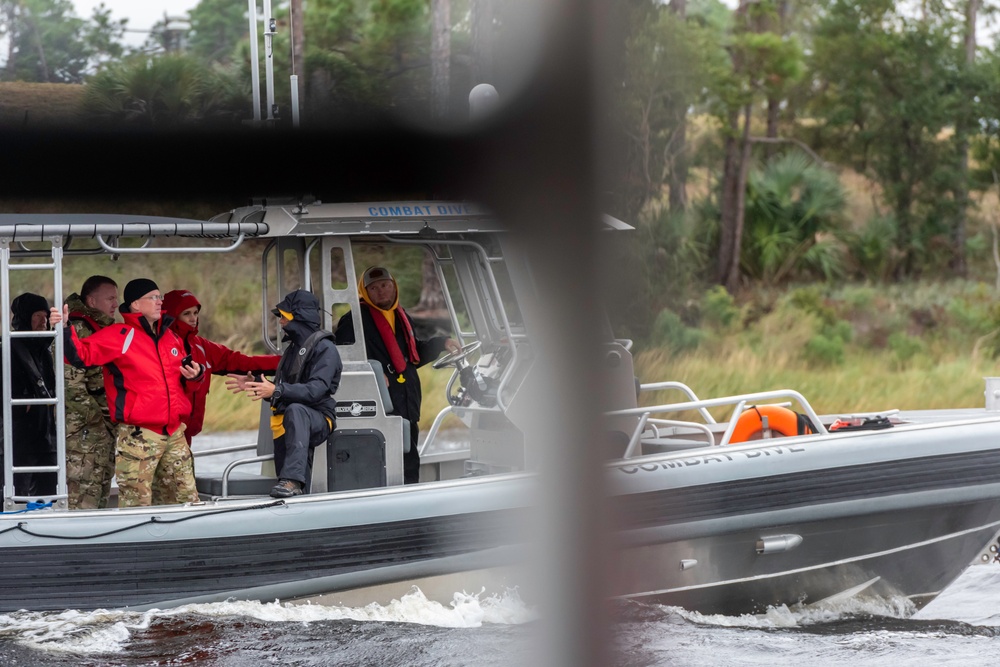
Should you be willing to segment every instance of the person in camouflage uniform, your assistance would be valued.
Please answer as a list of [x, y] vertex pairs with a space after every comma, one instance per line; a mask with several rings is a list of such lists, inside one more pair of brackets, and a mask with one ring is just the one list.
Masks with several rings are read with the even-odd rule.
[[118, 457], [115, 472], [119, 480], [119, 505], [124, 507], [175, 504], [198, 501], [198, 494], [193, 475], [193, 457], [184, 435], [185, 425], [168, 435], [128, 424], [118, 424]]
[[[101, 367], [78, 369], [66, 364], [65, 370], [66, 420], [66, 467], [68, 491], [68, 505], [70, 509], [90, 509], [105, 508], [108, 503], [115, 466], [115, 446], [117, 430], [110, 417], [104, 385], [103, 371]], [[66, 301], [70, 314], [70, 322], [80, 340], [113, 323], [115, 311], [118, 306], [118, 290], [115, 281], [105, 276], [95, 275], [85, 281], [79, 293], [70, 295]]]

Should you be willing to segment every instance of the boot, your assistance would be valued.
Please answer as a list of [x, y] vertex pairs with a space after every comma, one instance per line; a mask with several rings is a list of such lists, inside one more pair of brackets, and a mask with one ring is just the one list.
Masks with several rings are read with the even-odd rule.
[[270, 496], [274, 498], [287, 498], [304, 494], [304, 485], [298, 481], [287, 479], [280, 479], [278, 483], [274, 486], [270, 492]]

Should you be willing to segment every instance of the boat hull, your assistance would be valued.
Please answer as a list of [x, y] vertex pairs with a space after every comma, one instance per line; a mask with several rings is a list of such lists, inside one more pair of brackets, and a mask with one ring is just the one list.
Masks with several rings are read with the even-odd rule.
[[117, 608], [143, 609], [236, 599], [266, 600], [306, 598], [336, 591], [494, 567], [511, 561], [522, 511], [513, 500], [524, 480], [484, 484], [442, 484], [434, 488], [335, 495], [283, 501], [93, 512], [82, 515], [52, 513], [20, 518], [0, 536], [5, 565], [0, 584], [0, 611]]
[[[1000, 503], [992, 499], [979, 502], [852, 515], [840, 519], [775, 525], [700, 538], [627, 549], [621, 554], [622, 574], [619, 584], [630, 598], [693, 609], [703, 613], [734, 615], [763, 612], [770, 606], [825, 603], [850, 598], [908, 599], [915, 611], [932, 600], [964, 571], [1000, 528]], [[787, 550], [759, 553], [761, 537], [768, 537], [780, 545], [795, 542], [787, 536], [801, 537], [801, 542]]]
[[[913, 610], [927, 603], [960, 575], [1000, 529], [1000, 417], [955, 422], [916, 424], [873, 433], [796, 437], [724, 448], [714, 447], [673, 455], [648, 456], [608, 464], [607, 479], [619, 550], [611, 584], [616, 595], [680, 606], [705, 613], [758, 613], [770, 606], [821, 603], [825, 600], [871, 596], [911, 600]], [[0, 582], [0, 611], [114, 608], [149, 609], [233, 599], [355, 601], [395, 583], [394, 595], [414, 581], [457, 581], [445, 578], [459, 573], [503, 573], [502, 586], [526, 585], [513, 568], [534, 562], [531, 528], [541, 479], [529, 474], [507, 474], [392, 488], [303, 496], [283, 501], [257, 499], [209, 502], [198, 505], [71, 512], [38, 511], [20, 515], [0, 515], [0, 550], [5, 564]], [[461, 585], [477, 590], [488, 581], [478, 574]]]
[[969, 566], [1000, 528], [1000, 422], [992, 417], [975, 421], [922, 424], [883, 431], [838, 436], [785, 438], [754, 446], [700, 450], [681, 455], [652, 457], [613, 467], [612, 480], [633, 493], [617, 495], [617, 520], [625, 526], [614, 586], [618, 595], [683, 607], [705, 613], [735, 614], [758, 613], [771, 606], [809, 604], [854, 597], [906, 598], [915, 610], [931, 601]]

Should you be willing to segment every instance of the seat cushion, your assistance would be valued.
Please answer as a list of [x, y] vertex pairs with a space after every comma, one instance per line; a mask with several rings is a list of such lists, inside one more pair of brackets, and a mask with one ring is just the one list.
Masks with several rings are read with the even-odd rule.
[[[235, 471], [230, 473], [228, 485], [228, 495], [232, 496], [241, 495], [264, 496], [269, 495], [271, 489], [277, 482], [276, 478], [249, 473]], [[199, 493], [210, 496], [222, 496], [222, 475], [219, 473], [215, 475], [196, 475], [196, 485]]]

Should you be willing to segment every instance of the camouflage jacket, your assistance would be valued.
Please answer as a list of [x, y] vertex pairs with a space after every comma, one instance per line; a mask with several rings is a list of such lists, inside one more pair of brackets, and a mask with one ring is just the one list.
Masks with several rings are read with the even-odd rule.
[[[72, 435], [86, 428], [92, 429], [103, 422], [109, 432], [114, 432], [108, 409], [102, 367], [78, 369], [66, 363], [65, 370], [66, 415], [66, 435]], [[100, 328], [113, 323], [114, 319], [103, 313], [85, 305], [79, 295], [74, 293], [67, 298], [66, 303], [69, 307], [71, 324], [81, 339], [93, 334], [95, 324]]]

